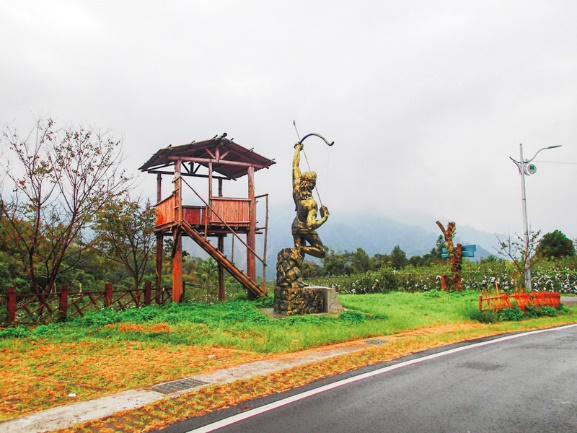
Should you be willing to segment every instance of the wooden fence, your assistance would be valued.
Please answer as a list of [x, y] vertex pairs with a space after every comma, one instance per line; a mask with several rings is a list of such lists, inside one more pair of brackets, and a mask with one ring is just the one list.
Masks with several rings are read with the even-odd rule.
[[112, 308], [118, 310], [122, 310], [155, 304], [160, 305], [166, 303], [171, 297], [170, 290], [157, 290], [152, 288], [151, 283], [147, 282], [143, 289], [119, 290], [113, 290], [112, 284], [106, 283], [104, 291], [86, 291], [70, 292], [65, 284], [57, 291], [43, 294], [23, 293], [16, 293], [15, 288], [8, 288], [7, 294], [0, 297], [0, 326], [27, 325], [33, 325], [44, 324], [57, 321], [65, 321], [71, 318], [84, 315], [88, 312], [101, 310], [103, 308]]
[[529, 304], [536, 307], [549, 306], [556, 308], [560, 307], [560, 292], [533, 292], [531, 293], [499, 294], [494, 296], [482, 295], [479, 298], [479, 310], [488, 309], [495, 311], [502, 309], [512, 308], [515, 303], [524, 312]]

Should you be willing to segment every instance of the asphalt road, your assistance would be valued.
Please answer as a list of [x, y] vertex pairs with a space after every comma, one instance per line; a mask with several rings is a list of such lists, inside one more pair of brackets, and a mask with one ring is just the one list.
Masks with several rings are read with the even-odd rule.
[[487, 432], [577, 432], [577, 326], [573, 326], [510, 336], [466, 345], [452, 346], [444, 351], [431, 351], [390, 364], [385, 364], [366, 370], [359, 375], [339, 377], [276, 397], [183, 422], [164, 429], [166, 433], [193, 432], [265, 432], [269, 433], [324, 432], [336, 433], [345, 432], [461, 432], [466, 433]]

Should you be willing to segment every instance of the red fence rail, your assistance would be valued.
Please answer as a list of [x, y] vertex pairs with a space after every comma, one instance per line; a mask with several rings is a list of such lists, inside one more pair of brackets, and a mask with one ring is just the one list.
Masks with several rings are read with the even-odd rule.
[[76, 316], [84, 316], [87, 312], [99, 310], [103, 308], [113, 308], [119, 310], [125, 310], [129, 308], [136, 308], [153, 304], [161, 305], [167, 302], [171, 297], [170, 290], [163, 289], [159, 290], [153, 289], [151, 283], [147, 282], [143, 289], [113, 290], [112, 284], [107, 283], [103, 291], [88, 291], [70, 292], [67, 285], [61, 286], [59, 291], [41, 294], [25, 293], [16, 293], [15, 288], [8, 288], [7, 294], [0, 297], [0, 326], [25, 325], [33, 325], [44, 324], [57, 321], [65, 321]]
[[495, 296], [485, 296], [481, 295], [479, 298], [479, 310], [489, 310], [498, 311], [501, 309], [512, 308], [515, 303], [524, 312], [529, 304], [536, 307], [549, 306], [556, 308], [560, 307], [560, 292], [533, 292], [531, 293], [500, 294]]

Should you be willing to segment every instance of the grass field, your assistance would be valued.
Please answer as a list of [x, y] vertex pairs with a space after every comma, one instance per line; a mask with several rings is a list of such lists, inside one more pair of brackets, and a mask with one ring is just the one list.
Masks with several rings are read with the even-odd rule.
[[[365, 357], [345, 357], [313, 374], [310, 367], [295, 371], [287, 386], [314, 380], [318, 376], [329, 375], [443, 344], [507, 332], [548, 327], [577, 322], [576, 308], [565, 308], [560, 316], [484, 325], [469, 319], [477, 306], [478, 296], [477, 292], [449, 293], [432, 291], [427, 293], [394, 293], [369, 295], [339, 295], [346, 312], [333, 316], [324, 315], [272, 318], [262, 310], [270, 305], [271, 299], [256, 302], [236, 301], [212, 305], [198, 304], [175, 304], [164, 307], [149, 307], [122, 312], [102, 311], [71, 322], [37, 327], [33, 329], [19, 328], [0, 331], [0, 387], [3, 395], [0, 404], [0, 421], [71, 402], [69, 394], [76, 394], [74, 401], [86, 400], [120, 391], [193, 375], [290, 352], [369, 337], [407, 335], [412, 337], [375, 351]], [[265, 394], [281, 390], [284, 386], [277, 381]], [[251, 393], [246, 393], [238, 399], [254, 397]], [[218, 402], [209, 407], [220, 407]]]

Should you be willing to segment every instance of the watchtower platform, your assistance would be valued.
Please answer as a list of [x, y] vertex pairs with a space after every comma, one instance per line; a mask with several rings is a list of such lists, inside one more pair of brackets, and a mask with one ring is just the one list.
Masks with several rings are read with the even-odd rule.
[[[144, 172], [157, 174], [157, 195], [155, 231], [157, 238], [156, 263], [156, 288], [161, 286], [163, 241], [165, 236], [172, 236], [174, 240], [172, 258], [172, 291], [173, 301], [178, 302], [182, 299], [183, 289], [182, 266], [182, 236], [188, 236], [219, 263], [219, 299], [224, 299], [224, 269], [243, 285], [251, 297], [259, 297], [266, 294], [266, 242], [268, 227], [268, 194], [255, 195], [254, 172], [271, 167], [275, 162], [235, 143], [224, 135], [207, 140], [176, 146], [169, 146], [158, 151], [139, 169]], [[246, 273], [224, 254], [224, 238], [229, 235], [240, 242], [246, 250]], [[247, 175], [248, 185], [246, 197], [224, 197], [223, 192], [223, 181], [234, 181]], [[186, 179], [187, 178], [203, 178], [208, 182], [207, 194], [200, 195]], [[172, 175], [174, 188], [168, 197], [162, 198], [162, 175]], [[257, 220], [257, 203], [260, 199], [265, 202], [266, 214], [264, 226], [259, 227]], [[183, 187], [192, 191], [197, 203], [183, 204]], [[256, 234], [264, 234], [264, 252], [260, 256], [256, 251]], [[263, 264], [263, 276], [261, 285], [257, 284], [256, 260]], [[209, 241], [212, 236], [218, 239], [216, 247]]]

